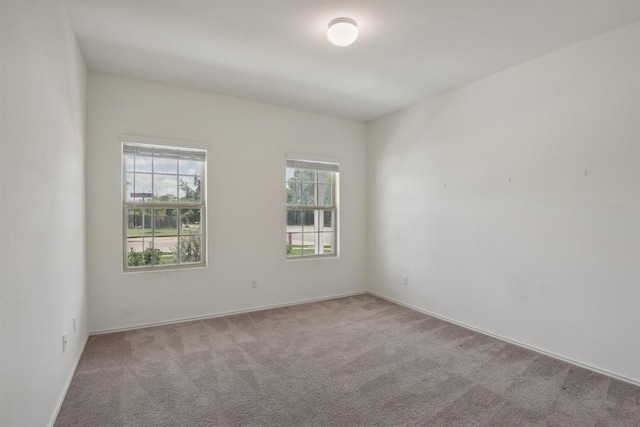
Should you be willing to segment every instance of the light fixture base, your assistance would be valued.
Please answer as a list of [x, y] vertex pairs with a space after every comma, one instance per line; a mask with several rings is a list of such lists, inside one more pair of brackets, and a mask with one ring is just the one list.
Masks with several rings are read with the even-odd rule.
[[328, 27], [330, 28], [334, 25], [340, 23], [347, 23], [352, 25], [356, 27], [357, 29], [357, 25], [356, 21], [350, 18], [344, 17], [338, 17], [340, 18], [336, 18], [329, 22]]
[[330, 41], [335, 45], [343, 47], [352, 44], [357, 38], [359, 33], [356, 21], [350, 18], [344, 17], [338, 17], [329, 22], [327, 36]]

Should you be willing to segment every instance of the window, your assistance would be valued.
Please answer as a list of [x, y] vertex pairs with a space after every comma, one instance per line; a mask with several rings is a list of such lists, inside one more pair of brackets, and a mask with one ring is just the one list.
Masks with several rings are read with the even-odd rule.
[[339, 165], [334, 163], [326, 163], [301, 160], [287, 160], [286, 179], [286, 205], [287, 209], [286, 252], [288, 258], [335, 256], [337, 252], [337, 209], [338, 203], [337, 194], [339, 171]]
[[205, 194], [206, 150], [146, 144], [134, 142], [123, 142], [123, 214], [124, 236], [124, 267], [125, 271], [196, 266], [203, 266], [205, 262], [206, 211]]

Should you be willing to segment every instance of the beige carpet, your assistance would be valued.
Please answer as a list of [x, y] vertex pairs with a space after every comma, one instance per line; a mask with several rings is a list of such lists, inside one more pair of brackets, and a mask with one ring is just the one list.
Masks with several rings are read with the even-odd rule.
[[364, 295], [246, 314], [90, 337], [55, 426], [392, 426], [640, 426], [640, 388], [559, 361], [462, 328], [369, 295]]

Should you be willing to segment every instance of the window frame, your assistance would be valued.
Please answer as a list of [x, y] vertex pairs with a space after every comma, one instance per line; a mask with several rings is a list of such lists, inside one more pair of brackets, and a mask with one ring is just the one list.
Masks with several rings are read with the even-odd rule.
[[[287, 261], [316, 259], [339, 258], [340, 254], [339, 222], [340, 210], [339, 183], [340, 181], [340, 163], [338, 159], [324, 157], [294, 154], [288, 153], [285, 167], [285, 247], [289, 244], [287, 226], [288, 228], [288, 213], [290, 210], [301, 211], [314, 211], [314, 215], [320, 211], [331, 211], [333, 215], [333, 233], [332, 252], [327, 254], [323, 253], [317, 253], [304, 255], [304, 246], [303, 246], [301, 255], [288, 255], [285, 249], [285, 256]], [[293, 204], [289, 204], [286, 199], [287, 177], [286, 171], [291, 168], [302, 170], [311, 170], [315, 172], [315, 205]], [[328, 171], [333, 174], [331, 187], [332, 199], [331, 205], [318, 205], [319, 197], [318, 173], [323, 172], [321, 165], [330, 166], [335, 167], [336, 171]], [[316, 164], [319, 169], [290, 166], [290, 162], [299, 162], [302, 164]], [[316, 239], [316, 246], [319, 244]]]
[[[201, 268], [206, 268], [208, 263], [207, 214], [207, 181], [208, 145], [200, 143], [130, 135], [121, 135], [120, 142], [121, 170], [122, 235], [122, 251], [123, 273], [147, 272]], [[128, 219], [128, 213], [130, 209], [182, 209], [200, 209], [200, 244], [201, 262], [178, 264], [160, 264], [140, 266], [129, 266], [128, 259], [129, 250], [128, 233], [129, 228]], [[200, 202], [195, 202], [127, 201], [127, 172], [125, 150], [126, 145], [132, 146], [149, 147], [179, 151], [204, 151], [204, 160], [202, 164], [200, 179]], [[151, 172], [147, 172], [153, 181], [157, 175], [174, 175], [162, 172], [154, 173], [152, 162]], [[179, 244], [181, 226], [178, 222], [177, 229], [177, 244]], [[175, 174], [178, 187], [180, 182], [180, 170], [178, 169]], [[152, 235], [154, 238], [155, 226], [152, 221]]]

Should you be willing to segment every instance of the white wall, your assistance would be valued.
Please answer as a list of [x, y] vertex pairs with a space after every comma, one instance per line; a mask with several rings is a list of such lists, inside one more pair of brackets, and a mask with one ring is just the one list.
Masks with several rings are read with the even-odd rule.
[[[365, 125], [358, 122], [165, 85], [90, 73], [88, 88], [88, 255], [90, 326], [92, 331], [108, 330], [344, 294], [365, 290], [366, 281], [366, 164]], [[209, 143], [208, 181], [209, 263], [207, 269], [122, 273], [121, 147], [119, 137], [122, 133]], [[341, 162], [341, 254], [339, 258], [292, 261], [285, 261], [285, 156], [287, 152], [337, 157]], [[251, 278], [258, 279], [258, 288], [250, 289]]]
[[[0, 338], [0, 426], [43, 426], [52, 421], [88, 334], [88, 324], [86, 311], [84, 141], [86, 70], [61, 1], [1, 1], [0, 7]], [[69, 341], [66, 352], [62, 352], [61, 336], [65, 331]], [[76, 316], [78, 329], [73, 331], [72, 320]]]
[[[640, 382], [640, 212], [640, 22], [619, 29], [510, 69], [414, 107], [369, 124], [369, 172], [370, 238], [369, 277], [372, 291], [459, 322]], [[408, 275], [409, 286], [402, 286], [402, 275]]]

